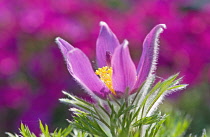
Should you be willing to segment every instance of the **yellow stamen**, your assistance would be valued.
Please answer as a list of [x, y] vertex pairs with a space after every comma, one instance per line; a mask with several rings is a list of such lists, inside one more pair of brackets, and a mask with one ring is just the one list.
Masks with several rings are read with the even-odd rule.
[[112, 81], [112, 71], [113, 73], [112, 67], [104, 66], [106, 67], [98, 68], [99, 69], [95, 71], [95, 74], [99, 76], [100, 78], [105, 84], [114, 95], [116, 95], [116, 93], [113, 88]]

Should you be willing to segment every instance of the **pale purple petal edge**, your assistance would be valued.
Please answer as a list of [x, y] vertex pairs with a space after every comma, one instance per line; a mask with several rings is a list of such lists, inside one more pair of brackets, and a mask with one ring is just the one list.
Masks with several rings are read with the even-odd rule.
[[[161, 33], [162, 33], [165, 28], [166, 30], [166, 25], [164, 24], [159, 24], [154, 27], [146, 37], [143, 43], [143, 50], [142, 55], [140, 61], [138, 65], [137, 72], [137, 81], [133, 89], [137, 89], [147, 78], [151, 76], [156, 69], [156, 67], [158, 56], [158, 38], [160, 34]], [[132, 91], [135, 92], [135, 90]]]

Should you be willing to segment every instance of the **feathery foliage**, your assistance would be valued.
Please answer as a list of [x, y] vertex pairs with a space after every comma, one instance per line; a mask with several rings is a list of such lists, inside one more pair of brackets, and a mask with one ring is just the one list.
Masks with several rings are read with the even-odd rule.
[[66, 92], [62, 92], [70, 98], [60, 99], [60, 101], [75, 106], [71, 110], [75, 113], [74, 120], [70, 122], [75, 128], [94, 135], [108, 137], [124, 137], [143, 136], [147, 137], [156, 136], [159, 130], [166, 119], [166, 115], [162, 115], [161, 113], [154, 113], [159, 105], [167, 94], [184, 88], [188, 85], [184, 84], [179, 84], [182, 78], [176, 79], [179, 76], [176, 74], [163, 81], [160, 81], [154, 84], [155, 81], [154, 76], [149, 79], [153, 82], [148, 86], [147, 81], [139, 88], [137, 92], [132, 95], [128, 95], [120, 99], [113, 98], [109, 100], [105, 101], [99, 99], [96, 104], [92, 104], [85, 101]]
[[[53, 132], [50, 132], [47, 125], [43, 125], [41, 121], [39, 122], [41, 132], [39, 137], [107, 137], [180, 137], [185, 136], [186, 131], [190, 124], [191, 120], [188, 116], [184, 116], [178, 111], [174, 113], [167, 114], [167, 115], [157, 111], [158, 106], [163, 100], [166, 95], [184, 88], [188, 85], [184, 84], [179, 84], [182, 78], [177, 78], [179, 74], [176, 74], [163, 81], [155, 82], [155, 76], [150, 77], [138, 90], [137, 92], [131, 95], [128, 94], [123, 97], [119, 99], [112, 96], [110, 96], [110, 99], [104, 100], [99, 98], [95, 103], [90, 103], [66, 92], [62, 92], [69, 98], [60, 99], [60, 101], [71, 106], [70, 110], [74, 113], [73, 120], [69, 120], [69, 126], [64, 129], [57, 129]], [[26, 125], [21, 124], [20, 131], [20, 135], [8, 133], [5, 133], [10, 137], [36, 137], [35, 133], [32, 133]], [[202, 137], [207, 137], [206, 131], [204, 129]], [[189, 135], [191, 137], [194, 135]]]

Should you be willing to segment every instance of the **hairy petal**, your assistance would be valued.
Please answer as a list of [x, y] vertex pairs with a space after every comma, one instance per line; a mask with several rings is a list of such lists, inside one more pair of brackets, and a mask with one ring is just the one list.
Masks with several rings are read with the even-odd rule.
[[96, 44], [96, 55], [98, 66], [99, 67], [107, 66], [106, 61], [106, 53], [108, 52], [112, 55], [116, 47], [120, 45], [118, 40], [114, 33], [111, 30], [105, 22], [100, 22], [101, 29]]
[[[55, 40], [55, 41], [58, 45], [58, 46], [60, 49], [63, 55], [65, 61], [67, 62], [67, 53], [72, 50], [74, 49], [74, 47], [66, 41], [59, 37], [58, 36]], [[70, 73], [71, 75], [72, 73], [70, 67], [68, 63], [65, 64], [67, 64], [67, 68]]]
[[134, 64], [130, 56], [129, 50], [128, 47], [128, 41], [127, 43], [126, 39], [122, 45], [122, 46], [117, 47], [114, 53], [112, 58], [111, 65], [113, 69], [113, 73], [112, 77], [114, 90], [117, 92], [125, 92], [125, 91], [128, 87], [130, 90], [133, 86], [136, 80], [136, 69]]
[[71, 71], [72, 76], [92, 95], [92, 92], [99, 97], [103, 99], [105, 99], [107, 95], [110, 91], [109, 90], [101, 80], [96, 75], [93, 70], [90, 62], [86, 55], [80, 50], [76, 48], [74, 48], [74, 49], [69, 52], [68, 51], [67, 63], [69, 64]]
[[148, 78], [146, 77], [150, 77], [155, 70], [156, 68], [158, 53], [158, 38], [161, 32], [163, 32], [163, 29], [167, 28], [165, 24], [160, 24], [156, 26], [155, 26], [146, 37], [143, 43], [143, 50], [142, 55], [140, 61], [138, 65], [137, 72], [137, 81], [134, 87], [134, 89], [136, 89]]
[[65, 56], [66, 56], [68, 52], [69, 51], [73, 49], [74, 49], [74, 47], [66, 41], [59, 37], [58, 36], [55, 40], [55, 41], [58, 45], [64, 57]]

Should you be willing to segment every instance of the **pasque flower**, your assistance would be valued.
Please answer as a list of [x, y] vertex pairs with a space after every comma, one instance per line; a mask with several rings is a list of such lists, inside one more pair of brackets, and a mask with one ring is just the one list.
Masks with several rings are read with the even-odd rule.
[[117, 38], [105, 22], [100, 22], [101, 29], [96, 44], [96, 56], [98, 68], [94, 73], [94, 71], [89, 60], [85, 54], [79, 49], [74, 47], [60, 37], [56, 38], [56, 42], [58, 45], [62, 53], [67, 64], [67, 68], [70, 73], [76, 80], [80, 84], [91, 94], [94, 95], [94, 94], [103, 99], [105, 99], [111, 94], [116, 97], [122, 97], [126, 92], [130, 94], [134, 93], [147, 78], [150, 77], [156, 68], [157, 57], [158, 53], [158, 37], [162, 30], [167, 27], [163, 24], [160, 24], [154, 27], [151, 31], [146, 37], [143, 43], [143, 48], [142, 55], [137, 68], [135, 66], [131, 58], [129, 51], [128, 45], [128, 41], [126, 39], [121, 45]]

